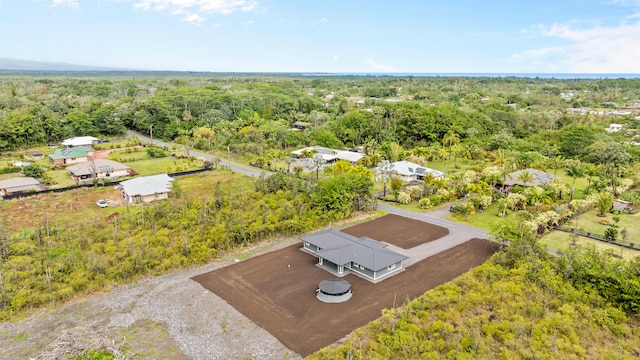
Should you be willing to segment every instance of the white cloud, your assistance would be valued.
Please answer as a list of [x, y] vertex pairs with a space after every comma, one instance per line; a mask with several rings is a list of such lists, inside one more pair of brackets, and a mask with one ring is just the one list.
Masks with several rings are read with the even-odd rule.
[[[253, 11], [257, 7], [257, 2], [252, 0], [134, 0], [134, 7], [147, 11], [151, 11], [166, 12], [173, 15], [184, 15], [183, 21], [185, 21], [199, 25], [205, 20], [205, 16], [213, 14], [221, 14], [226, 15], [237, 11], [246, 12]], [[74, 0], [53, 0], [56, 1], [76, 1]]]
[[564, 44], [553, 46], [528, 50], [512, 55], [512, 60], [519, 62], [526, 62], [535, 67], [543, 67], [535, 70], [542, 71], [567, 72], [574, 73], [640, 73], [640, 22], [633, 23], [623, 23], [613, 26], [592, 25], [586, 28], [579, 28], [575, 25], [564, 24], [544, 25], [537, 27], [532, 32], [540, 36], [559, 40]]
[[63, 5], [70, 6], [68, 7], [75, 8], [79, 8], [79, 5], [77, 1], [75, 0], [52, 0], [52, 6], [57, 7], [55, 6]]
[[339, 55], [338, 54], [334, 54], [333, 59], [332, 57], [333, 61], [333, 62], [337, 62], [339, 58]]
[[324, 17], [321, 18], [317, 21], [311, 24], [312, 26], [316, 26], [320, 24], [328, 23], [328, 18]]
[[193, 24], [197, 26], [200, 26], [205, 19], [199, 15], [197, 14], [188, 14], [190, 15], [186, 15], [182, 20], [189, 23]]
[[255, 24], [256, 22], [254, 20], [250, 20], [245, 22], [242, 24], [245, 26], [251, 26]]
[[374, 59], [370, 58], [366, 60], [367, 64], [377, 71], [384, 72], [395, 72], [397, 71], [394, 67], [384, 64], [376, 62]]

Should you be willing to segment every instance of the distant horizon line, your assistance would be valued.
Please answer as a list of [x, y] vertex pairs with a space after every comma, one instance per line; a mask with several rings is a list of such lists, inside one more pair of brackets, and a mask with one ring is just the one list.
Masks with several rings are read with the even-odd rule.
[[67, 74], [71, 73], [84, 74], [104, 74], [108, 73], [127, 74], [143, 73], [158, 74], [205, 74], [268, 75], [294, 75], [306, 77], [319, 77], [323, 76], [338, 77], [347, 77], [351, 76], [356, 77], [464, 77], [513, 78], [533, 78], [556, 79], [629, 79], [640, 78], [640, 73], [563, 73], [491, 72], [350, 72], [294, 71], [290, 72], [284, 71], [208, 71], [186, 70], [143, 70], [121, 69], [62, 69], [58, 70], [54, 69], [4, 69], [0, 68], [0, 74], [9, 74], [13, 73], [28, 74], [42, 74], [46, 73], [59, 74]]

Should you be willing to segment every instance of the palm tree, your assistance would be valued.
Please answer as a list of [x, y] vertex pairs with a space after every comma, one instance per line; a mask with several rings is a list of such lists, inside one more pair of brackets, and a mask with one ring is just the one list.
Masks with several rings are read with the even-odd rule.
[[524, 186], [528, 186], [528, 183], [534, 182], [535, 178], [528, 170], [523, 170], [518, 176], [518, 180], [522, 182]]
[[374, 177], [376, 181], [382, 181], [383, 185], [383, 197], [386, 197], [386, 186], [387, 182], [392, 176], [394, 172], [394, 166], [387, 160], [382, 160], [374, 170]]
[[326, 162], [322, 155], [323, 154], [315, 153], [310, 160], [310, 168], [316, 172], [316, 180], [320, 179], [319, 178], [319, 171], [325, 163]]
[[559, 155], [551, 159], [552, 164], [554, 169], [554, 176], [558, 175], [557, 174], [557, 170], [562, 167], [563, 167], [565, 160], [563, 156], [561, 155]]
[[582, 167], [573, 165], [575, 166], [573, 166], [569, 167], [566, 172], [567, 176], [573, 178], [572, 188], [571, 193], [570, 200], [573, 200], [575, 188], [575, 183], [577, 179], [582, 177], [585, 175], [585, 171]]
[[504, 187], [506, 180], [506, 176], [510, 173], [513, 168], [512, 162], [513, 158], [510, 153], [504, 150], [500, 149], [496, 152], [496, 157], [493, 163], [501, 168], [502, 183]]
[[525, 193], [528, 202], [536, 207], [535, 211], [538, 212], [540, 205], [545, 204], [551, 204], [551, 198], [546, 190], [539, 186], [535, 186], [528, 189]]

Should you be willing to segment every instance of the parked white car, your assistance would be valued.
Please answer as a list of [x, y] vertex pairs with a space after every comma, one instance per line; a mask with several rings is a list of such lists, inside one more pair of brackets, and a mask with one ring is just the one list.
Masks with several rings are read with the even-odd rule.
[[108, 204], [106, 200], [101, 199], [101, 200], [96, 201], [96, 205], [101, 208], [109, 207], [108, 206]]

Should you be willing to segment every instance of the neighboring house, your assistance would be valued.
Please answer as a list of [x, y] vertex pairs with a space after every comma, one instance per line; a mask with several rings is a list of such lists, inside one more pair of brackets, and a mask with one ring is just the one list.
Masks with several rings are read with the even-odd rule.
[[171, 189], [171, 182], [175, 180], [166, 174], [160, 174], [158, 175], [139, 177], [126, 181], [120, 182], [122, 198], [131, 203], [146, 203], [157, 200], [166, 199]]
[[[529, 169], [519, 170], [511, 173], [506, 176], [505, 183], [504, 185], [509, 186], [517, 185], [528, 186], [538, 186], [543, 185], [548, 183], [552, 180], [558, 178], [558, 177], [548, 173], [532, 168], [527, 168]], [[532, 181], [527, 182], [526, 184], [520, 179], [520, 175], [525, 171], [529, 173], [532, 177]]]
[[391, 164], [393, 167], [393, 171], [403, 180], [407, 182], [418, 180], [423, 180], [425, 175], [429, 173], [433, 175], [434, 177], [442, 179], [445, 175], [443, 172], [422, 166], [418, 164], [407, 161], [399, 161]]
[[17, 177], [0, 181], [0, 195], [3, 196], [11, 194], [42, 190], [43, 187], [42, 184], [35, 179], [31, 177]]
[[321, 154], [326, 163], [332, 163], [338, 160], [344, 160], [354, 164], [358, 161], [367, 155], [357, 152], [345, 150], [339, 150], [321, 147], [319, 146], [314, 146], [297, 150], [292, 152], [293, 155], [298, 158], [304, 157], [303, 155], [305, 152], [310, 153], [316, 153]]
[[116, 180], [120, 177], [131, 175], [131, 168], [115, 161], [104, 159], [96, 159], [76, 164], [68, 167], [67, 170], [70, 176], [76, 181], [90, 181], [95, 178], [100, 179], [111, 179]]
[[296, 129], [300, 130], [304, 130], [311, 125], [307, 122], [297, 121], [293, 123], [293, 128]]
[[54, 166], [65, 166], [78, 163], [89, 161], [92, 156], [93, 158], [93, 149], [90, 147], [75, 147], [71, 148], [68, 148], [56, 150], [53, 154], [49, 155], [49, 159]]
[[94, 137], [88, 136], [84, 136], [82, 137], [75, 137], [68, 139], [64, 140], [62, 143], [63, 146], [67, 148], [82, 147], [91, 147], [99, 142], [99, 139]]
[[608, 128], [606, 128], [606, 131], [611, 133], [612, 132], [617, 132], [621, 130], [622, 128], [622, 124], [610, 124]]
[[367, 237], [358, 238], [335, 229], [329, 229], [301, 237], [304, 244], [303, 249], [319, 258], [318, 265], [334, 273], [341, 275], [348, 271], [355, 273], [371, 281], [375, 281], [403, 269], [403, 263], [408, 257], [385, 248], [387, 245]]

